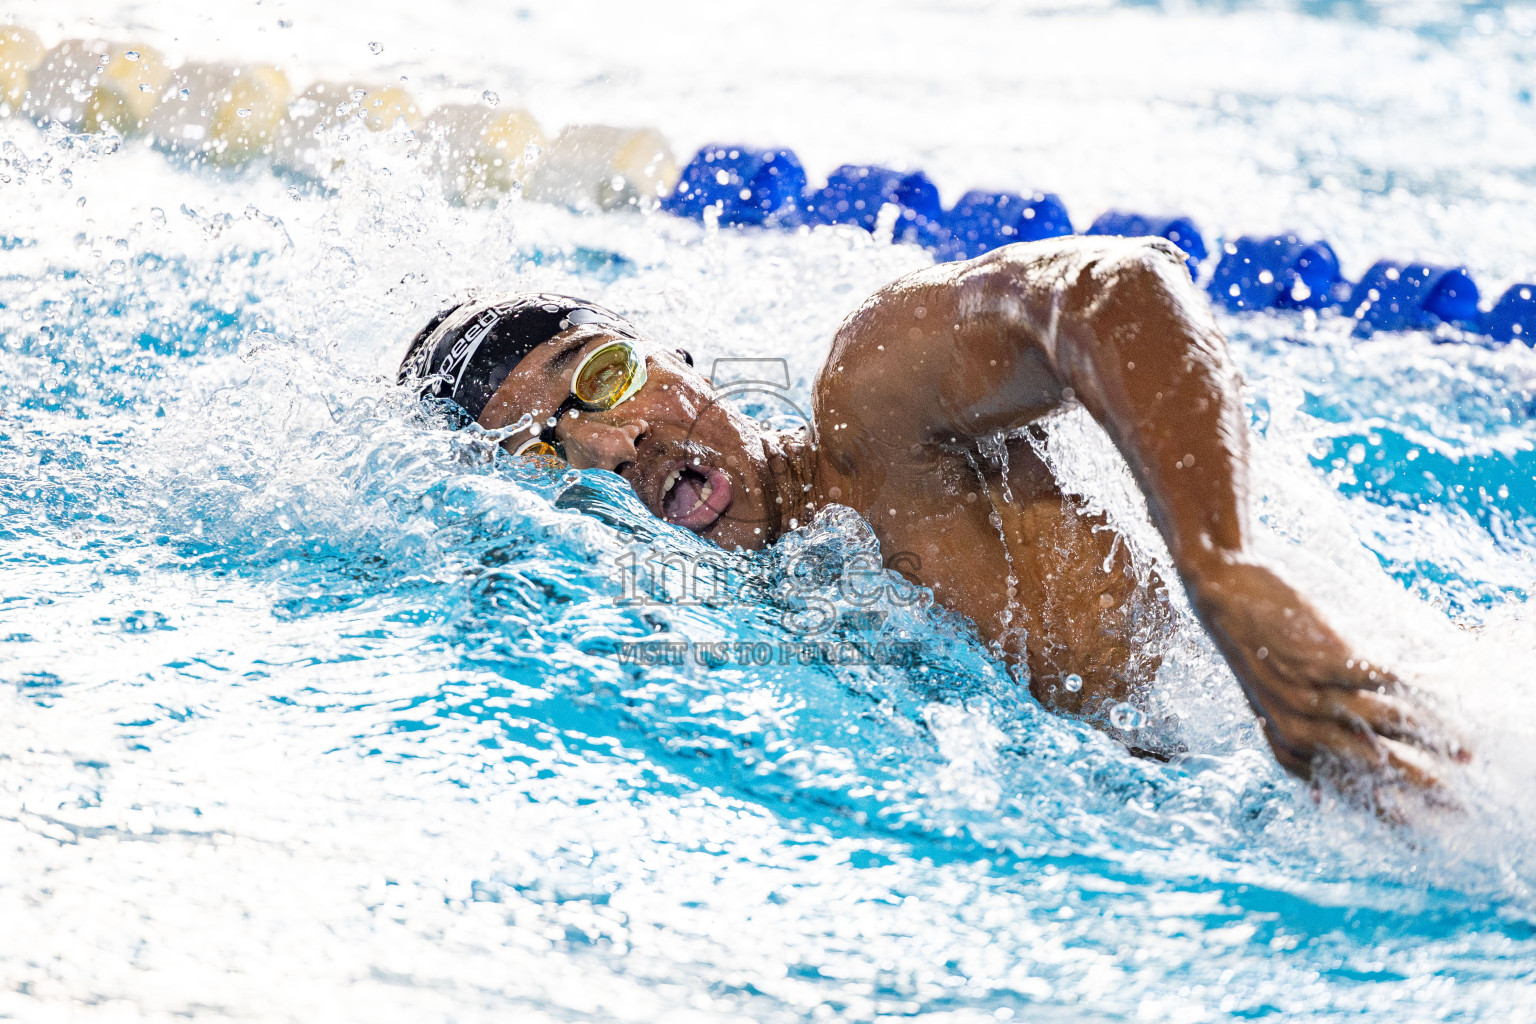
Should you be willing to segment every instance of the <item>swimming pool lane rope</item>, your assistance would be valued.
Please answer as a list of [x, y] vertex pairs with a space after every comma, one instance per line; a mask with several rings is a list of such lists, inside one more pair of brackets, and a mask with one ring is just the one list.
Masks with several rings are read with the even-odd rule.
[[[946, 209], [935, 185], [923, 172], [843, 164], [815, 188], [793, 150], [717, 144], [704, 146], [680, 169], [665, 138], [654, 129], [572, 124], [549, 138], [530, 111], [501, 104], [489, 90], [478, 104], [450, 104], [425, 112], [402, 86], [318, 81], [297, 93], [281, 69], [264, 65], [189, 62], [173, 68], [153, 47], [74, 39], [46, 49], [37, 34], [18, 26], [0, 26], [0, 112], [85, 133], [115, 131], [126, 137], [145, 136], [167, 153], [217, 166], [268, 158], [277, 171], [321, 180], [337, 168], [325, 140], [355, 130], [378, 132], [404, 127], [441, 178], [451, 199], [474, 203], [509, 193], [590, 211], [632, 207], [717, 223], [787, 229], [819, 225], [850, 225], [927, 249], [940, 262], [974, 257], [1004, 244], [1073, 234], [1075, 229], [1059, 196], [1049, 192], [968, 191]], [[1536, 344], [1536, 284], [1514, 284], [1487, 310], [1481, 309], [1478, 287], [1465, 267], [1380, 259], [1356, 283], [1347, 280], [1329, 243], [1291, 233], [1224, 240], [1212, 252], [1190, 218], [1109, 211], [1094, 219], [1085, 234], [1166, 237], [1186, 252], [1191, 273], [1229, 311], [1332, 309], [1353, 318], [1357, 337], [1381, 331], [1456, 329], [1436, 332], [1439, 339]]]

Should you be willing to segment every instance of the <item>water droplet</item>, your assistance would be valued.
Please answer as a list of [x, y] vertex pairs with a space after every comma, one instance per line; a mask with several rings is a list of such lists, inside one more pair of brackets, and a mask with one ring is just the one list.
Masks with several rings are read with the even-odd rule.
[[489, 106], [496, 106], [499, 102], [499, 95], [495, 92], [491, 90], [485, 90], [482, 95], [482, 100]]
[[570, 485], [579, 482], [581, 478], [579, 472], [574, 470], [569, 470], [563, 475], [562, 479], [565, 484]]
[[384, 48], [382, 42], [371, 42], [367, 45], [369, 49], [373, 54], [377, 55], [382, 53]]
[[1064, 686], [1070, 692], [1077, 692], [1081, 690], [1083, 683], [1081, 676], [1074, 673], [1066, 676], [1064, 680]]
[[1131, 731], [1140, 728], [1145, 722], [1145, 716], [1140, 710], [1125, 702], [1121, 702], [1115, 705], [1110, 712], [1110, 722], [1116, 728], [1123, 731]]
[[246, 118], [250, 116], [252, 112], [251, 108], [237, 108], [237, 115], [242, 118]]
[[123, 56], [130, 61], [138, 61], [141, 56], [140, 52], [135, 50], [129, 50], [124, 52]]
[[148, 93], [153, 91], [153, 86], [148, 83], [141, 83], [138, 87], [140, 92]]

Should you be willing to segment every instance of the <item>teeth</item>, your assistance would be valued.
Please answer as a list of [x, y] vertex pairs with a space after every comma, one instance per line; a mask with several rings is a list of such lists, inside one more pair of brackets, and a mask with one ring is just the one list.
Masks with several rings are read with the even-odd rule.
[[689, 514], [704, 506], [712, 493], [712, 485], [706, 484], [700, 493], [699, 499], [690, 511], [689, 509]]
[[[698, 493], [698, 497], [693, 507], [680, 514], [688, 515], [705, 506], [708, 500], [713, 494], [713, 485], [706, 482]], [[680, 480], [685, 468], [680, 467], [669, 474], [664, 481], [662, 491], [663, 501]]]
[[699, 498], [687, 512], [684, 516], [690, 516], [700, 510], [714, 492], [714, 488], [707, 484], [705, 484], [702, 491], [699, 491]]

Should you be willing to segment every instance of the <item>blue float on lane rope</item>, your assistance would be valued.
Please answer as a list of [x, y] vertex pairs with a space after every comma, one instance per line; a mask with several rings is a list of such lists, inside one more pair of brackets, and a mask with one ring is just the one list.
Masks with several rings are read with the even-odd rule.
[[1157, 218], [1118, 211], [1108, 211], [1099, 216], [1085, 234], [1136, 237], [1162, 237], [1174, 242], [1188, 255], [1187, 263], [1193, 278], [1197, 273], [1199, 265], [1209, 254], [1199, 230], [1190, 219], [1184, 216]]
[[894, 202], [894, 194], [901, 177], [896, 171], [876, 166], [842, 165], [829, 175], [827, 186], [808, 192], [804, 200], [805, 221], [810, 224], [855, 224], [869, 231], [874, 229], [880, 210], [886, 203]]
[[1490, 311], [1483, 316], [1482, 324], [1484, 332], [1496, 340], [1505, 342], [1515, 340], [1523, 341], [1527, 346], [1536, 347], [1536, 284], [1523, 283], [1511, 286]]
[[[840, 165], [821, 189], [807, 190], [805, 171], [792, 150], [712, 145], [703, 147], [684, 169], [673, 194], [662, 201], [663, 210], [700, 220], [711, 206], [719, 211], [719, 223], [789, 227], [805, 224], [855, 224], [872, 232], [885, 204], [898, 208], [892, 241], [922, 245], [942, 261], [971, 258], [1007, 244], [1073, 234], [1066, 208], [1055, 194], [969, 191], [947, 212], [942, 208], [936, 186], [923, 174], [867, 165]], [[1478, 310], [1478, 289], [1464, 268], [1379, 261], [1352, 290], [1340, 274], [1338, 259], [1326, 241], [1305, 242], [1293, 233], [1262, 238], [1244, 237], [1225, 244], [1208, 289], [1216, 302], [1229, 310], [1324, 308], [1345, 301], [1344, 312], [1357, 320], [1357, 337], [1381, 330], [1427, 329], [1444, 322], [1503, 341], [1519, 339], [1536, 346], [1536, 285], [1516, 285], [1485, 315]], [[1165, 237], [1185, 250], [1192, 276], [1208, 253], [1198, 229], [1188, 217], [1155, 217], [1109, 210], [1094, 221], [1087, 234]]]
[[700, 220], [709, 206], [718, 206], [720, 224], [772, 224], [788, 226], [799, 222], [801, 197], [806, 187], [806, 175], [796, 155], [788, 149], [759, 149], [742, 146], [711, 145], [701, 148], [684, 170], [672, 195], [663, 201], [663, 209], [678, 215]]
[[894, 199], [900, 211], [893, 228], [893, 242], [916, 244], [931, 250], [936, 248], [948, 234], [944, 211], [937, 186], [921, 171], [915, 171], [903, 177], [896, 190]]
[[1221, 258], [1208, 288], [1214, 300], [1233, 311], [1278, 308], [1322, 308], [1336, 303], [1342, 280], [1336, 255], [1326, 241], [1305, 242], [1293, 234], [1259, 238], [1246, 236], [1223, 244]]
[[1431, 329], [1442, 321], [1470, 330], [1481, 330], [1477, 287], [1464, 268], [1435, 266], [1421, 263], [1402, 263], [1382, 260], [1373, 265], [1355, 286], [1344, 309], [1358, 321], [1355, 332], [1358, 337], [1382, 330], [1390, 331]]
[[897, 207], [898, 215], [892, 227], [892, 241], [915, 244], [934, 250], [949, 236], [937, 187], [922, 171], [905, 173], [878, 166], [842, 165], [830, 175], [826, 187], [807, 193], [804, 202], [805, 222], [811, 224], [856, 224], [870, 231], [874, 230], [881, 208], [888, 203]]
[[1016, 193], [973, 190], [962, 196], [946, 217], [949, 237], [941, 239], [936, 247], [936, 257], [942, 261], [971, 258], [1012, 242], [1029, 241], [1072, 234], [1073, 230], [1066, 209], [1057, 196], [1049, 193], [1035, 193], [1027, 199]]

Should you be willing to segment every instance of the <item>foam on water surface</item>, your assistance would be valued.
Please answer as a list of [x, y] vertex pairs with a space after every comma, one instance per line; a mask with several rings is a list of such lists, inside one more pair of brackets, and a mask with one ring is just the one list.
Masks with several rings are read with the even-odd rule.
[[[713, 230], [664, 217], [576, 216], [539, 204], [457, 207], [389, 139], [342, 142], [347, 168], [324, 192], [256, 167], [234, 174], [175, 168], [141, 145], [74, 138], [0, 122], [6, 216], [0, 259], [0, 601], [0, 1011], [22, 1019], [677, 1020], [1207, 1020], [1243, 1016], [1529, 1020], [1536, 941], [1531, 682], [1536, 363], [1528, 349], [1437, 345], [1421, 334], [1353, 343], [1345, 321], [1272, 315], [1223, 319], [1248, 383], [1261, 542], [1373, 656], [1403, 664], [1467, 726], [1480, 758], [1457, 785], [1468, 812], [1405, 832], [1313, 796], [1274, 766], [1229, 673], [1186, 614], [1171, 635], [1152, 710], [1190, 753], [1172, 765], [1134, 758], [1090, 727], [1043, 713], [953, 619], [897, 593], [855, 608], [836, 570], [874, 544], [855, 517], [826, 516], [762, 555], [716, 555], [753, 598], [732, 604], [624, 604], [623, 565], [637, 546], [695, 559], [711, 550], [650, 518], [613, 476], [547, 477], [485, 462], [494, 439], [446, 431], [387, 384], [405, 337], [447, 297], [471, 287], [542, 288], [591, 295], [709, 363], [717, 356], [785, 356], [800, 404], [833, 328], [868, 292], [929, 258], [844, 228], [789, 234]], [[524, 64], [475, 50], [459, 83], [553, 99], [575, 67], [633, 68], [624, 82], [579, 87], [563, 102], [645, 113], [681, 144], [722, 131], [796, 145], [814, 166], [921, 156], [951, 198], [986, 173], [1011, 188], [1023, 164], [1076, 208], [1163, 199], [1214, 225], [1327, 227], [1355, 273], [1383, 250], [1416, 245], [1514, 279], [1536, 264], [1526, 231], [1536, 194], [1514, 167], [1534, 136], [1511, 127], [1503, 164], [1436, 100], [1399, 115], [1382, 69], [1457, 88], [1457, 103], [1492, 122], [1516, 112], [1528, 66], [1508, 40], [1361, 20], [1197, 7], [1180, 12], [967, 12], [985, 49], [1022, 25], [1056, 40], [1187, 38], [1212, 56], [1157, 79], [1081, 77], [996, 60], [998, 91], [1028, 89], [1040, 135], [982, 126], [961, 146], [944, 114], [985, 121], [966, 76], [921, 64], [912, 91], [879, 97], [894, 56], [781, 48], [868, 123], [788, 118], [738, 70], [703, 63], [736, 93], [730, 112], [677, 110], [695, 64], [658, 28], [651, 57], [617, 45], [611, 24], [572, 44], [565, 13], [486, 14], [521, 32]], [[920, 642], [925, 657], [911, 666], [625, 664], [624, 644], [665, 637], [710, 644], [791, 642], [806, 601], [880, 615], [880, 635]], [[1081, 412], [1051, 420], [1042, 450], [1064, 481], [1110, 511], [1143, 567], [1165, 558], [1121, 462]], [[1154, 112], [1128, 143], [1147, 159], [1133, 182], [1104, 141], [1064, 130], [1084, 110]], [[202, 56], [292, 12], [259, 6], [180, 28]], [[449, 86], [444, 52], [412, 51], [387, 21], [355, 30], [410, 73]], [[1276, 55], [1253, 69], [1256, 27], [1323, 54], [1320, 86]], [[946, 21], [916, 5], [879, 24], [889, 46]], [[1235, 165], [1218, 164], [1214, 149], [1258, 140]], [[964, 40], [948, 26], [928, 43], [948, 55]]]

